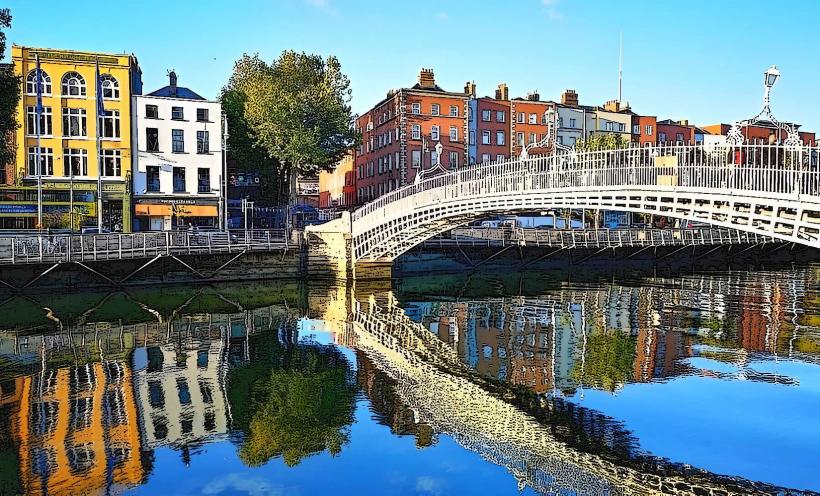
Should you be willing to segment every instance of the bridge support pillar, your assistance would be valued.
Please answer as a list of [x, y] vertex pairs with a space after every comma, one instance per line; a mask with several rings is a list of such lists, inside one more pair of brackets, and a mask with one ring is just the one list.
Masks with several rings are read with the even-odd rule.
[[353, 252], [351, 217], [349, 212], [343, 212], [341, 217], [324, 224], [306, 227], [305, 231], [307, 246], [306, 273], [308, 277], [343, 279], [353, 279], [355, 275], [355, 266]]

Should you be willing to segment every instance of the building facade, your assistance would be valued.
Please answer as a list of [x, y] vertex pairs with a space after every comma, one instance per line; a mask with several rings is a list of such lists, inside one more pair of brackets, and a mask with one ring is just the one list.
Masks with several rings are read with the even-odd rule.
[[355, 193], [355, 187], [351, 188], [354, 184], [347, 185], [349, 182], [353, 183], [355, 156], [354, 152], [351, 150], [338, 162], [332, 171], [320, 171], [319, 176], [319, 208], [344, 208], [355, 205], [355, 198], [351, 197], [351, 193]]
[[[468, 139], [470, 150], [469, 163], [480, 163], [505, 160], [510, 158], [511, 152], [510, 132], [511, 120], [511, 104], [508, 97], [506, 85], [501, 84], [496, 92], [496, 98], [483, 97], [472, 99], [470, 105], [472, 110], [468, 112], [469, 130]], [[474, 84], [469, 89], [474, 91]]]
[[188, 226], [222, 226], [224, 215], [222, 134], [223, 121], [220, 102], [209, 101], [187, 88], [178, 86], [176, 73], [171, 71], [169, 85], [151, 93], [133, 97], [134, 160], [135, 164], [133, 178], [135, 230], [146, 231], [168, 230]]
[[[759, 144], [774, 143], [778, 141], [778, 134], [780, 135], [780, 142], [785, 141], [787, 134], [785, 129], [780, 128], [778, 133], [778, 128], [772, 123], [767, 121], [761, 121], [741, 128], [744, 137], [748, 143]], [[723, 136], [727, 136], [731, 128], [731, 124], [713, 124], [699, 128], [709, 134]], [[783, 123], [788, 126], [795, 126], [798, 130], [799, 135], [804, 144], [813, 146], [816, 142], [816, 137], [815, 132], [799, 131], [801, 124]]]
[[567, 89], [562, 93], [560, 104], [556, 104], [556, 110], [558, 117], [556, 138], [559, 144], [565, 146], [575, 146], [576, 142], [586, 137], [586, 120], [587, 108], [579, 106], [579, 98], [577, 92], [571, 89]]
[[[555, 110], [555, 103], [548, 101], [541, 101], [538, 92], [531, 92], [524, 98], [512, 99], [510, 108], [512, 117], [510, 125], [510, 136], [512, 141], [510, 147], [510, 154], [515, 157], [519, 156], [525, 147], [535, 144], [544, 139], [548, 131], [547, 113], [550, 109]], [[547, 153], [547, 148], [534, 147], [527, 151], [533, 155]]]
[[[12, 49], [14, 71], [23, 81], [22, 95], [17, 111], [18, 128], [16, 161], [13, 185], [5, 188], [0, 203], [0, 215], [3, 219], [2, 228], [75, 227], [97, 224], [97, 216], [102, 214], [103, 226], [111, 230], [127, 232], [131, 230], [131, 190], [132, 150], [131, 144], [132, 96], [142, 93], [141, 71], [134, 55], [33, 48], [14, 45]], [[42, 95], [43, 113], [40, 122], [40, 146], [37, 154], [37, 93], [36, 60], [38, 56], [42, 73]], [[37, 158], [39, 154], [43, 195], [43, 226], [37, 226]], [[98, 63], [106, 115], [96, 121], [96, 67]], [[97, 199], [101, 192], [103, 212], [98, 212]], [[96, 139], [100, 138], [101, 158], [97, 153]], [[101, 173], [101, 189], [96, 181]]]
[[662, 145], [669, 144], [686, 145], [695, 143], [695, 126], [690, 126], [686, 120], [676, 121], [669, 119], [665, 119], [657, 122], [657, 144]]

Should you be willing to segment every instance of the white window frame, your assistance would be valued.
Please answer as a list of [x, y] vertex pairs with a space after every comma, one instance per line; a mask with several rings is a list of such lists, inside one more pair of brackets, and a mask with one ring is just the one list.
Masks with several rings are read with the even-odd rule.
[[455, 105], [451, 105], [449, 108], [449, 116], [452, 117], [459, 117], [458, 106]]
[[570, 125], [569, 127], [573, 129], [577, 128], [577, 122], [575, 118], [570, 118]]
[[[98, 122], [98, 132], [101, 139], [110, 140], [118, 140], [121, 138], [120, 119], [120, 112], [117, 110], [107, 110], [105, 114], [100, 116]], [[107, 125], [110, 126], [112, 133], [106, 133]]]
[[[36, 75], [37, 69], [32, 69], [26, 77], [26, 93], [32, 96], [36, 96]], [[51, 79], [47, 72], [41, 69], [40, 72], [40, 76], [42, 83], [42, 96], [50, 96], [52, 92], [52, 84]]]
[[449, 134], [449, 138], [450, 142], [458, 142], [458, 130], [457, 126], [450, 126]]
[[439, 141], [440, 139], [440, 133], [439, 126], [434, 124], [431, 128], [431, 140], [434, 141]]
[[[120, 93], [119, 82], [113, 75], [109, 74], [100, 74], [100, 84], [102, 88], [103, 98], [105, 100], [120, 100]], [[108, 93], [110, 95], [105, 95]]]
[[[43, 107], [43, 111], [41, 115], [40, 129], [41, 137], [49, 137], [53, 136], [53, 122], [52, 107]], [[36, 106], [27, 106], [26, 109], [26, 135], [32, 137], [36, 136], [37, 131], [36, 126]]]
[[502, 162], [507, 159], [505, 157], [503, 154], [497, 154], [496, 157], [496, 162]]
[[434, 104], [431, 104], [431, 115], [435, 116], [439, 116], [440, 114], [440, 104], [436, 103], [432, 103]]
[[533, 113], [530, 113], [529, 115], [529, 119], [528, 123], [531, 124], [537, 124], [537, 114]]
[[[65, 177], [81, 177], [88, 176], [88, 150], [81, 148], [64, 148], [63, 161], [64, 159], [64, 173]], [[77, 158], [79, 161], [79, 173], [73, 173], [72, 161]]]
[[505, 115], [506, 115], [505, 111], [501, 110], [497, 111], [496, 112], [496, 122], [500, 123], [504, 123], [505, 121]]
[[[102, 161], [103, 167], [101, 172], [103, 177], [121, 177], [122, 175], [121, 150], [106, 149], [102, 149]], [[113, 164], [113, 168], [114, 174], [106, 174], [107, 165], [110, 160]]]
[[506, 139], [505, 132], [501, 130], [497, 130], [496, 133], [496, 144], [497, 146], [501, 146], [505, 145], [506, 141]]
[[[69, 71], [62, 76], [61, 83], [61, 96], [73, 98], [85, 98], [87, 95], [87, 89], [85, 80], [82, 75], [75, 71]], [[72, 91], [76, 91], [77, 93], [73, 95]]]
[[411, 104], [411, 113], [415, 115], [420, 115], [421, 111], [420, 103], [419, 102], [415, 102]]
[[[63, 137], [74, 138], [88, 138], [87, 119], [87, 111], [83, 108], [78, 108], [62, 107], [63, 125]], [[70, 133], [72, 127], [71, 124], [73, 120], [76, 120], [79, 128], [77, 134]]]
[[491, 112], [492, 111], [484, 109], [486, 110], [482, 110], [482, 121], [485, 122], [490, 122], [491, 118]]
[[454, 169], [458, 167], [458, 159], [459, 153], [456, 151], [450, 151], [449, 156], [449, 168]]
[[421, 166], [421, 150], [412, 150], [411, 153], [411, 167], [414, 168], [420, 168]]
[[485, 145], [491, 145], [491, 132], [488, 130], [482, 130], [482, 144]]
[[482, 156], [482, 163], [487, 163], [491, 162], [491, 155], [488, 153], [483, 153]]
[[419, 124], [413, 124], [412, 127], [411, 135], [411, 139], [417, 140], [421, 139], [421, 128]]
[[[40, 160], [42, 169], [46, 170], [40, 175], [45, 176], [53, 176], [53, 149], [49, 147], [43, 147], [41, 146], [39, 150], [40, 152]], [[37, 149], [36, 145], [28, 148], [28, 165], [27, 172], [30, 177], [37, 177], [37, 172], [36, 167]], [[42, 167], [42, 164], [46, 165]]]
[[651, 125], [646, 125], [645, 128], [647, 137], [648, 136], [652, 136], [653, 132], [653, 126]]

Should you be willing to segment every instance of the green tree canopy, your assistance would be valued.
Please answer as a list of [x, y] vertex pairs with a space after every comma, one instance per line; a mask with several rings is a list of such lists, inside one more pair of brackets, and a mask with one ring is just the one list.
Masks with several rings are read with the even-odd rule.
[[[11, 68], [0, 65], [0, 166], [13, 162], [15, 151], [12, 145], [11, 135], [16, 132], [18, 125], [16, 121], [16, 108], [19, 102], [21, 81], [19, 77], [15, 76]], [[0, 62], [2, 62], [6, 47], [6, 36], [3, 30], [11, 27], [12, 16], [9, 9], [3, 7], [0, 11]]]
[[233, 74], [223, 90], [221, 99], [228, 115], [230, 133], [227, 148], [242, 166], [256, 166], [262, 174], [280, 183], [288, 184], [295, 174], [314, 174], [322, 169], [330, 170], [359, 139], [354, 127], [355, 118], [350, 107], [351, 92], [349, 79], [342, 73], [339, 61], [333, 55], [326, 59], [317, 55], [287, 51], [269, 65], [257, 56], [245, 55], [235, 63]]
[[578, 140], [575, 145], [575, 150], [580, 151], [613, 150], [613, 149], [626, 148], [630, 146], [630, 140], [625, 137], [621, 134], [613, 133], [597, 133], [599, 134], [594, 134], [587, 138]]
[[587, 340], [584, 364], [582, 369], [580, 361], [576, 361], [570, 374], [571, 378], [585, 386], [599, 388], [610, 392], [629, 381], [633, 368], [635, 353], [635, 338], [616, 329], [611, 329], [605, 332], [591, 334]]
[[294, 466], [307, 456], [327, 450], [332, 455], [337, 455], [348, 441], [348, 429], [353, 420], [356, 389], [350, 364], [338, 350], [328, 346], [301, 344], [285, 348], [268, 335], [255, 343], [255, 354], [250, 363], [230, 372], [229, 397], [235, 425], [245, 436], [239, 449], [239, 456], [248, 466], [260, 466], [275, 457], [282, 457], [288, 466]]

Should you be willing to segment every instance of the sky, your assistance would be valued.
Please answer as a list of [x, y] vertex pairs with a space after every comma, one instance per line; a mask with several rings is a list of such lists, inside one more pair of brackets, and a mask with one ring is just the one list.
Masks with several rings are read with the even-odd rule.
[[81, 1], [82, 8], [64, 9], [65, 3], [52, 0], [4, 0], [14, 16], [8, 35], [9, 44], [42, 47], [136, 54], [142, 68], [145, 92], [167, 85], [167, 70], [176, 69], [180, 83], [209, 98], [215, 98], [230, 76], [233, 64], [244, 53], [256, 53], [271, 62], [285, 49], [337, 56], [351, 81], [353, 112], [362, 113], [384, 97], [389, 89], [414, 85], [420, 68], [434, 68], [437, 83], [448, 91], [462, 91], [465, 81], [476, 81], [479, 95], [493, 95], [498, 82], [507, 82], [512, 98], [537, 89], [543, 99], [558, 100], [563, 89], [576, 89], [583, 104], [599, 105], [618, 96], [619, 36], [623, 35], [623, 97], [637, 113], [675, 119], [686, 118], [701, 125], [751, 118], [762, 108], [763, 72], [775, 63], [783, 74], [772, 94], [772, 110], [777, 119], [804, 124], [802, 129], [820, 131], [816, 86], [820, 76], [820, 1], [694, 0], [688, 2], [579, 0], [418, 0], [414, 1], [312, 0], [182, 0], [142, 0], [126, 11], [129, 2]]

